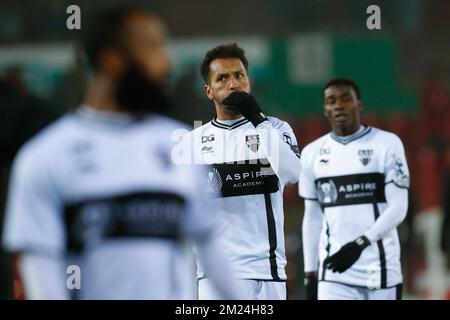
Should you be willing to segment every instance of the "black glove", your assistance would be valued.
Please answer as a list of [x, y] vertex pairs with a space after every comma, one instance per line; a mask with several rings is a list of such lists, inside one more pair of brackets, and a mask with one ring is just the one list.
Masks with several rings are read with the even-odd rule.
[[341, 273], [345, 271], [355, 263], [358, 259], [365, 248], [370, 245], [370, 241], [364, 236], [362, 236], [357, 239], [344, 245], [339, 251], [330, 257], [325, 259], [324, 264], [327, 269], [331, 269], [333, 272], [337, 272]]
[[317, 274], [313, 273], [311, 274], [305, 274], [304, 282], [305, 290], [305, 299], [308, 300], [317, 300], [318, 281]]
[[249, 94], [245, 92], [239, 91], [235, 91], [222, 101], [222, 104], [235, 107], [240, 113], [252, 123], [255, 127], [267, 119], [262, 112], [262, 110], [257, 102], [254, 97]]

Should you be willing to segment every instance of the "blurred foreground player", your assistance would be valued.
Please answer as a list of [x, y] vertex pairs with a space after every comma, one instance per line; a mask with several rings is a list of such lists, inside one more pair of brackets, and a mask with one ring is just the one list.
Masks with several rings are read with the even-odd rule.
[[[219, 242], [238, 279], [239, 290], [246, 299], [256, 300], [269, 299], [285, 300], [287, 296], [285, 265], [283, 192], [284, 186], [297, 182], [300, 169], [299, 155], [296, 138], [289, 124], [274, 117], [266, 117], [255, 98], [250, 94], [251, 90], [250, 80], [247, 73], [248, 65], [244, 50], [234, 44], [218, 45], [207, 52], [201, 65], [201, 73], [205, 82], [204, 87], [205, 94], [213, 102], [217, 115], [213, 120], [186, 135], [186, 140], [196, 163], [212, 165], [208, 176], [210, 192], [216, 193], [217, 197], [213, 203], [213, 209], [219, 213], [218, 230]], [[199, 299], [215, 299], [219, 298], [207, 271], [199, 263], [198, 274]]]
[[360, 112], [362, 105], [359, 88], [352, 80], [344, 78], [336, 78], [326, 84], [323, 91], [324, 112], [331, 125], [332, 132], [316, 140], [304, 148], [301, 156], [302, 168], [299, 182], [300, 194], [305, 200], [305, 213], [303, 223], [303, 250], [304, 254], [306, 295], [308, 299], [315, 299], [318, 293], [318, 300], [339, 299], [357, 300], [362, 299], [397, 299], [401, 298], [402, 280], [399, 239], [396, 228], [405, 218], [408, 205], [409, 174], [402, 141], [395, 134], [360, 124]]
[[[28, 299], [67, 299], [74, 291], [79, 299], [195, 299], [191, 261], [184, 239], [191, 238], [197, 243], [200, 256], [208, 268], [208, 272], [224, 298], [235, 298], [233, 280], [212, 240], [213, 220], [201, 193], [201, 173], [185, 166], [173, 164], [170, 156], [172, 145], [170, 138], [173, 131], [181, 127], [179, 123], [157, 114], [167, 109], [169, 104], [164, 89], [170, 65], [166, 48], [166, 30], [160, 19], [144, 10], [110, 10], [97, 18], [97, 25], [89, 26], [84, 46], [93, 69], [93, 77], [82, 106], [57, 121], [30, 140], [20, 151], [14, 163], [8, 200], [3, 243], [8, 251], [19, 254], [19, 265]], [[66, 288], [67, 266], [74, 264], [81, 269], [81, 289], [69, 292]]]

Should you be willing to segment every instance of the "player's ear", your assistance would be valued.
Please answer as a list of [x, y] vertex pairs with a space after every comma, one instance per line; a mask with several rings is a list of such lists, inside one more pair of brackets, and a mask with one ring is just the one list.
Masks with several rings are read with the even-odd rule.
[[204, 91], [207, 97], [211, 100], [213, 100], [214, 96], [211, 88], [209, 84], [205, 83], [204, 86]]
[[358, 109], [361, 111], [363, 108], [363, 104], [362, 100], [358, 100]]

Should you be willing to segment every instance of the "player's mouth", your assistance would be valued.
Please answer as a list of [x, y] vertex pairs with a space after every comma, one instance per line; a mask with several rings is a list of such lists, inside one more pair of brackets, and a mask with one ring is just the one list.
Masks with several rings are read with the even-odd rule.
[[338, 121], [344, 121], [348, 118], [346, 114], [340, 113], [341, 114], [336, 114], [334, 117], [335, 120]]

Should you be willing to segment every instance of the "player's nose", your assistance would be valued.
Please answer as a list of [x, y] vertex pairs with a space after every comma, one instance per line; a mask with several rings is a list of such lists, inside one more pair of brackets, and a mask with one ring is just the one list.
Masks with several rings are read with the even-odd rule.
[[239, 83], [236, 79], [232, 78], [230, 79], [229, 88], [231, 90], [235, 90], [239, 88]]

